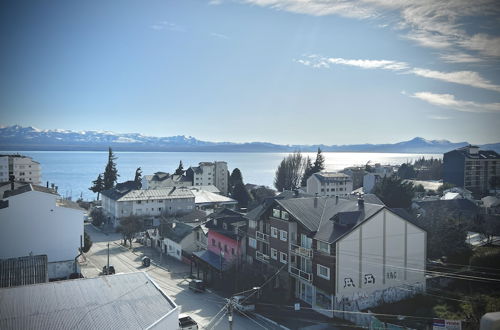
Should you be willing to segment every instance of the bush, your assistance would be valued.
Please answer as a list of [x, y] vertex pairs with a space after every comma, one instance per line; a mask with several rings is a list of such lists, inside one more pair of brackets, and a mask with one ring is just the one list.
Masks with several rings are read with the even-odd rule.
[[101, 209], [93, 209], [90, 214], [92, 218], [92, 223], [93, 225], [98, 227], [100, 226], [104, 223], [105, 219], [105, 217]]
[[89, 251], [92, 246], [93, 243], [90, 237], [87, 233], [88, 232], [84, 232], [84, 241], [83, 252], [86, 253]]

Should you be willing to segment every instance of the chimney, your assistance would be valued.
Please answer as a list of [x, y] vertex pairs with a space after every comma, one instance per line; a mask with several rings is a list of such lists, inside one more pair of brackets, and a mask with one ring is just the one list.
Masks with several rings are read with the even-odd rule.
[[335, 196], [335, 203], [337, 206], [338, 203], [339, 197], [337, 196], [339, 195]]
[[364, 208], [364, 200], [363, 198], [359, 198], [358, 201], [358, 208], [359, 210], [363, 210]]

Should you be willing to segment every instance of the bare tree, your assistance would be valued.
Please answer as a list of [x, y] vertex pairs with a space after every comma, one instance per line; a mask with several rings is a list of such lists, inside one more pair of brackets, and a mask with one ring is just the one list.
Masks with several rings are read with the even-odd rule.
[[275, 174], [274, 185], [278, 191], [291, 190], [298, 188], [300, 185], [301, 179], [304, 173], [304, 170], [306, 166], [306, 160], [299, 151], [297, 151], [284, 158], [278, 167]]

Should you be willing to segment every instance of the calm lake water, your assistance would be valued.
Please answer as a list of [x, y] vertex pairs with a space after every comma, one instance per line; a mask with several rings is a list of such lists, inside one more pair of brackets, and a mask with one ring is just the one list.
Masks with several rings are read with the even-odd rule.
[[[172, 173], [178, 166], [179, 160], [183, 160], [184, 168], [197, 165], [200, 161], [213, 161], [217, 160], [226, 161], [230, 171], [237, 167], [242, 171], [244, 182], [262, 185], [272, 186], [276, 168], [287, 153], [223, 153], [201, 152], [116, 152], [119, 177], [119, 182], [133, 179], [137, 167], [141, 167], [143, 175], [161, 171]], [[29, 156], [41, 163], [43, 185], [47, 180], [59, 187], [59, 192], [63, 197], [71, 196], [76, 199], [82, 195], [84, 199], [92, 199], [96, 196], [88, 189], [99, 174], [103, 172], [107, 161], [107, 152], [29, 151], [7, 152], [0, 152], [6, 154], [18, 153]], [[416, 159], [423, 156], [427, 157], [442, 158], [442, 154], [414, 154], [392, 153], [350, 153], [324, 152], [326, 167], [327, 171], [337, 171], [349, 166], [367, 164], [365, 163], [399, 164]], [[316, 153], [304, 153], [305, 156], [309, 156], [314, 160]]]

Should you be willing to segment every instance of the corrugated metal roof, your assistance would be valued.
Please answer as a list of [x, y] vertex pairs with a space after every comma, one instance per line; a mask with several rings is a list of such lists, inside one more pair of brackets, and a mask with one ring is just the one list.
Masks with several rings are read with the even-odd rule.
[[0, 260], [0, 287], [10, 287], [42, 283], [48, 282], [48, 262], [47, 255], [37, 255], [35, 256], [29, 256], [16, 258], [12, 258]]
[[12, 288], [0, 289], [0, 329], [142, 329], [146, 328], [177, 307], [154, 283], [146, 273], [142, 272], [121, 274], [86, 279], [81, 279], [53, 282]]
[[193, 198], [196, 196], [189, 189], [185, 188], [181, 188], [171, 187], [173, 188], [161, 189], [135, 190], [129, 192], [123, 196], [118, 199], [118, 201], [126, 201], [145, 200], [172, 199]]
[[237, 201], [231, 198], [214, 193], [202, 190], [198, 190], [195, 189], [191, 190], [194, 195], [195, 199], [195, 204], [217, 203], [224, 203], [235, 204], [238, 202]]

